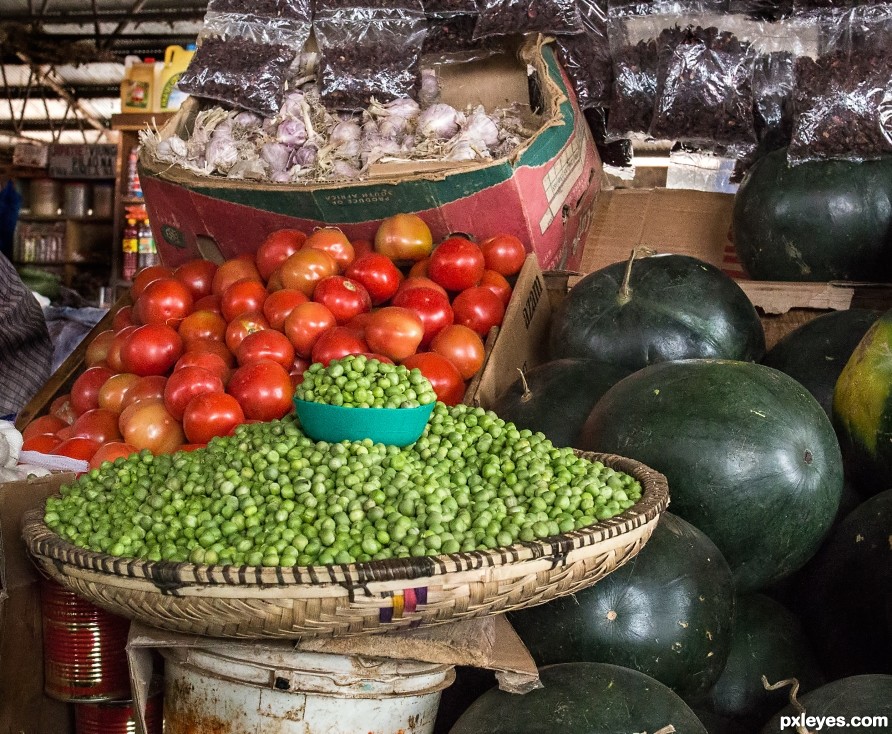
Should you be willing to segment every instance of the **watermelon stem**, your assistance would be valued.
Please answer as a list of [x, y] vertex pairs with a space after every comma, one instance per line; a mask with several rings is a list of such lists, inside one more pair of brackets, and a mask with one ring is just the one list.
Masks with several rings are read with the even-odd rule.
[[647, 257], [656, 253], [647, 247], [639, 247], [633, 249], [627, 262], [622, 283], [619, 290], [617, 298], [619, 305], [624, 305], [631, 300], [631, 294], [630, 281], [633, 264], [636, 258]]
[[[788, 686], [792, 686], [789, 695], [789, 700], [791, 705], [798, 714], [803, 715], [807, 712], [799, 701], [797, 697], [800, 684], [797, 678], [784, 679], [773, 684], [769, 684], [767, 677], [762, 674], [761, 681], [764, 689], [768, 691], [773, 691]], [[798, 725], [796, 729], [797, 734], [816, 734], [803, 725]]]
[[522, 368], [518, 367], [517, 370], [519, 372], [521, 381], [523, 388], [523, 393], [520, 399], [523, 403], [528, 402], [533, 396], [533, 394], [529, 387]]

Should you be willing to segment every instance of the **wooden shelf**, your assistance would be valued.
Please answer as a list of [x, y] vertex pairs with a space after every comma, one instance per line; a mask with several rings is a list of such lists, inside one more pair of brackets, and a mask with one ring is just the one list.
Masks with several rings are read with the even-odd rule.
[[145, 201], [144, 197], [122, 197], [121, 201], [124, 205], [128, 206], [139, 205], [144, 205]]
[[74, 265], [88, 267], [94, 267], [106, 265], [106, 263], [99, 260], [68, 260], [46, 261], [22, 261], [16, 260], [13, 264], [21, 266], [46, 267], [60, 267], [70, 265]]
[[176, 113], [170, 112], [156, 112], [154, 113], [123, 113], [112, 115], [111, 120], [111, 127], [116, 130], [135, 131], [140, 131], [150, 127], [160, 127]]
[[87, 216], [81, 217], [61, 215], [54, 216], [38, 215], [23, 213], [19, 215], [19, 219], [23, 221], [34, 222], [44, 222], [69, 221], [83, 223], [96, 223], [109, 224], [113, 222], [113, 216], [103, 217]]

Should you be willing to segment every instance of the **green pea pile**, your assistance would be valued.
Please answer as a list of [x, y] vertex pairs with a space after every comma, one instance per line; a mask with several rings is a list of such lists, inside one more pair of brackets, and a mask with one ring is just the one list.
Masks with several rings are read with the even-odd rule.
[[204, 449], [156, 457], [145, 451], [89, 471], [46, 502], [45, 523], [74, 545], [119, 556], [196, 563], [286, 567], [365, 561], [490, 549], [573, 531], [619, 514], [641, 498], [641, 485], [633, 477], [576, 456], [571, 449], [556, 448], [541, 434], [519, 429], [483, 409], [437, 403], [423, 436], [404, 449], [370, 442], [316, 443], [302, 434], [292, 419], [240, 426], [232, 437], [216, 438]]
[[352, 407], [411, 408], [436, 402], [436, 395], [431, 384], [417, 368], [409, 370], [405, 366], [388, 364], [362, 355], [351, 355], [338, 360], [332, 360], [327, 367], [315, 362], [304, 374], [304, 381], [298, 386], [295, 396], [305, 401]]

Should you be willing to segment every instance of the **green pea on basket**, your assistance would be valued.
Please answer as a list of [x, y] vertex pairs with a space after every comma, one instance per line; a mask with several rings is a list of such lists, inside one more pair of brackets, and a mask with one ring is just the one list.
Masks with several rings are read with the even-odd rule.
[[362, 355], [352, 355], [330, 362], [327, 366], [315, 362], [304, 374], [304, 380], [297, 388], [294, 399], [296, 412], [304, 432], [314, 440], [334, 443], [346, 440], [359, 441], [367, 438], [377, 443], [406, 447], [416, 441], [422, 434], [436, 403], [436, 395], [431, 384], [417, 368], [412, 370]]

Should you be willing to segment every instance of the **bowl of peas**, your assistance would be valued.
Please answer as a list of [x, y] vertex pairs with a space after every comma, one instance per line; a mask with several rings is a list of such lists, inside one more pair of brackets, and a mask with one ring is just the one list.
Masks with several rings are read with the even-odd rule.
[[315, 362], [304, 374], [304, 380], [297, 388], [294, 399], [295, 409], [303, 431], [312, 439], [332, 443], [370, 439], [376, 443], [406, 447], [415, 442], [424, 431], [436, 402], [436, 394], [431, 384], [417, 368], [410, 370], [404, 366], [391, 364], [361, 355], [351, 355], [331, 362], [326, 366]]

